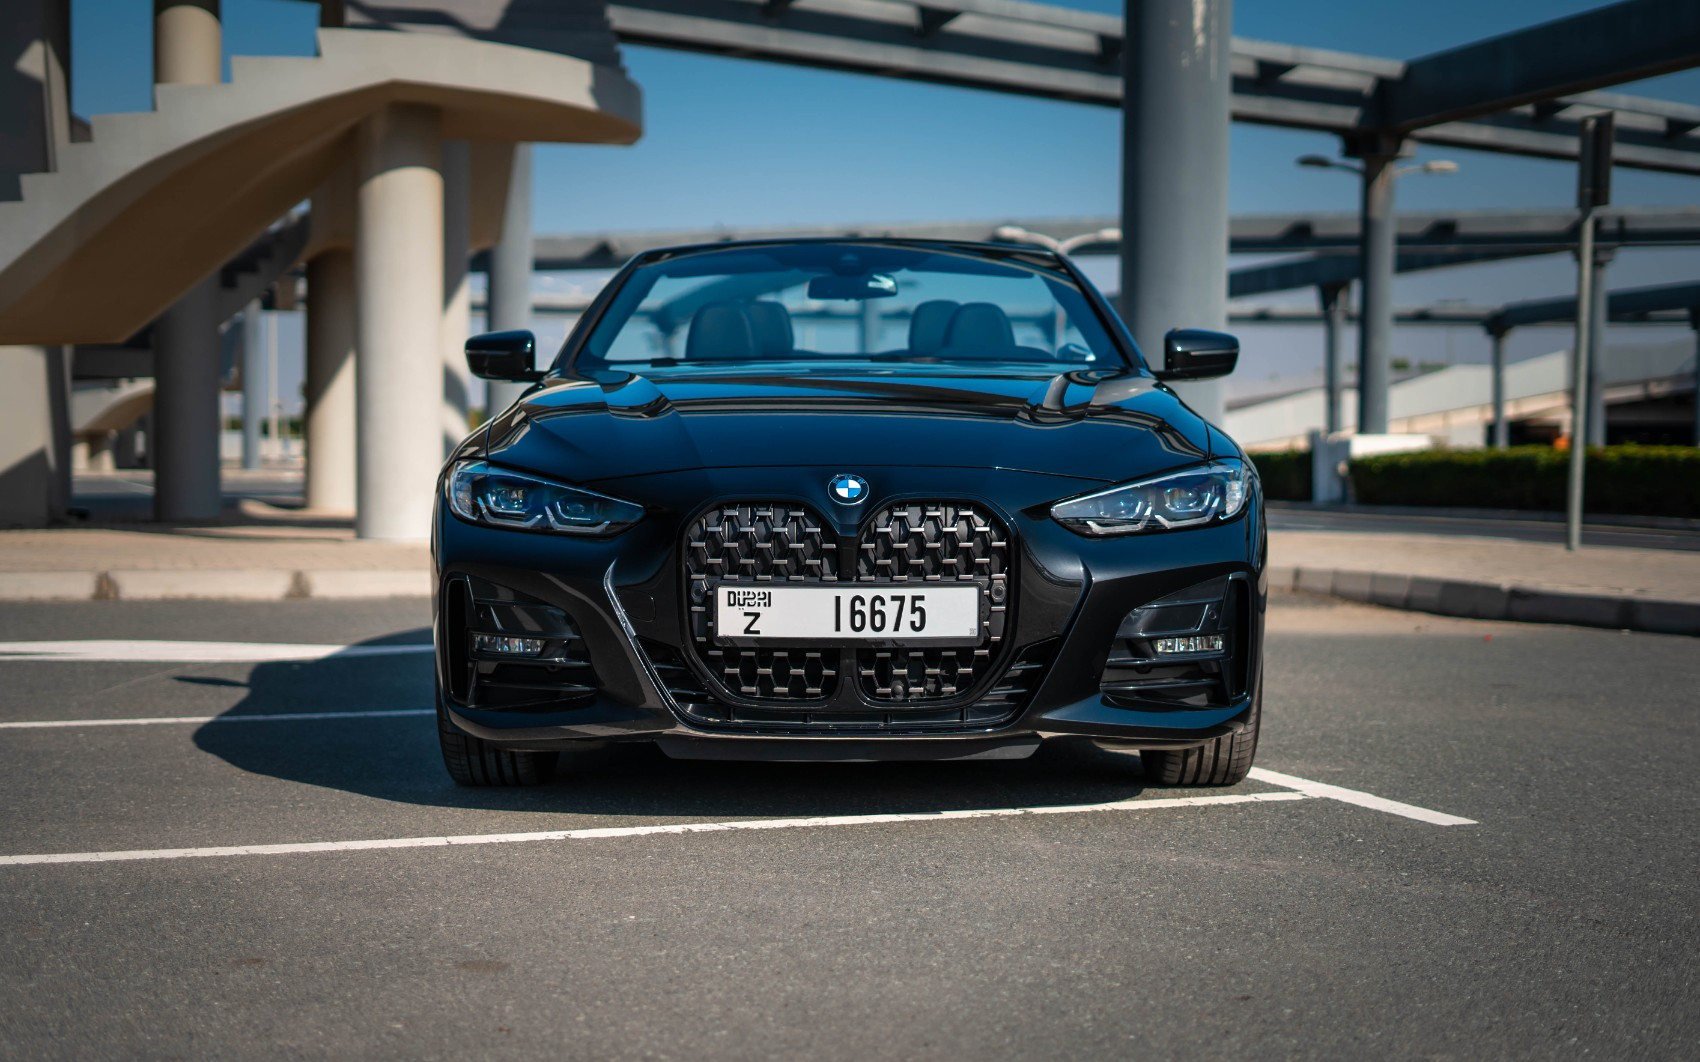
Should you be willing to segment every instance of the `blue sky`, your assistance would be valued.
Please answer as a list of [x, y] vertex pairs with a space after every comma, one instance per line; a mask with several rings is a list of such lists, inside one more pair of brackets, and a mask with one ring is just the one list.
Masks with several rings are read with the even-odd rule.
[[[626, 48], [626, 66], [646, 92], [645, 137], [636, 147], [541, 145], [537, 151], [535, 229], [545, 233], [665, 228], [1115, 214], [1118, 200], [1120, 116], [1112, 109], [642, 48]], [[1406, 59], [1599, 5], [1582, 0], [1240, 0], [1233, 20], [1236, 35]], [[84, 115], [149, 107], [151, 0], [73, 0], [73, 105]], [[1354, 209], [1357, 185], [1346, 173], [1298, 169], [1292, 159], [1306, 153], [1337, 154], [1336, 141], [1324, 135], [1238, 125], [1231, 146], [1230, 201], [1235, 213]], [[1574, 196], [1574, 167], [1562, 163], [1467, 152], [1424, 150], [1417, 159], [1446, 157], [1461, 163], [1458, 175], [1405, 178], [1397, 194], [1402, 210], [1569, 206]], [[1401, 305], [1455, 298], [1480, 304], [1564, 293], [1575, 281], [1567, 258], [1555, 257], [1509, 265], [1469, 267], [1401, 279], [1394, 297]], [[311, 54], [316, 7], [292, 0], [224, 0], [227, 54]], [[1302, 384], [1315, 369], [1319, 338], [1308, 330], [1262, 329], [1247, 335], [1248, 370], [1233, 382], [1237, 392]], [[1626, 253], [1610, 270], [1613, 287], [1700, 278], [1700, 251]], [[1700, 204], [1700, 179], [1618, 170], [1613, 195], [1619, 204]], [[1700, 104], [1700, 70], [1627, 85], [1621, 91]], [[1395, 352], [1413, 358], [1442, 358], [1449, 342], [1439, 330], [1401, 329]], [[1564, 331], [1541, 329], [1513, 336], [1513, 358], [1564, 347]], [[1449, 338], [1452, 358], [1484, 359], [1486, 340], [1463, 328]], [[1681, 332], [1619, 330], [1613, 341], [1670, 340]], [[1122, 0], [1073, 0], [1066, 6], [1117, 13]], [[1113, 263], [1095, 263], [1093, 273], [1113, 288]]]

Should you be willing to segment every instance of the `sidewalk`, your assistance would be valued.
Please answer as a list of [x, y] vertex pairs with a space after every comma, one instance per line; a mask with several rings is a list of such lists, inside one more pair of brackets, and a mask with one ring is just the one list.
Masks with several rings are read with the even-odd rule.
[[[1320, 593], [1392, 607], [1468, 617], [1556, 623], [1700, 635], [1700, 552], [1591, 546], [1572, 555], [1558, 545], [1437, 534], [1294, 530], [1270, 533], [1271, 586]], [[203, 598], [258, 600], [425, 596], [431, 593], [426, 545], [356, 541], [347, 520], [277, 510], [247, 502], [239, 522], [209, 527], [128, 526], [0, 531], [0, 601]]]
[[1393, 607], [1465, 617], [1551, 623], [1700, 635], [1700, 552], [1591, 546], [1570, 554], [1561, 545], [1437, 534], [1292, 530], [1270, 533], [1271, 585]]
[[430, 595], [429, 548], [424, 544], [356, 541], [349, 517], [279, 509], [245, 500], [227, 520], [213, 526], [124, 525], [0, 531], [0, 601], [39, 600], [152, 600], [182, 598], [238, 600], [274, 600], [288, 598], [374, 598]]

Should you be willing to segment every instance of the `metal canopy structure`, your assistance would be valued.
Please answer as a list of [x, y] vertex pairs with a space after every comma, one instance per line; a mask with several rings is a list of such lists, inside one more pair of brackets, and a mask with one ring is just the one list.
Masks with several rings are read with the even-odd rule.
[[[1405, 138], [1442, 146], [1560, 159], [1576, 159], [1580, 118], [1608, 109], [1617, 113], [1615, 163], [1633, 168], [1700, 175], [1700, 107], [1600, 92], [1602, 88], [1700, 64], [1700, 8], [1688, 0], [1631, 0], [1407, 62], [1237, 38], [1232, 47], [1234, 120], [1330, 133], [1351, 141], [1375, 142]], [[615, 32], [624, 42], [1119, 107], [1122, 97], [1123, 18], [1016, 0], [616, 0], [608, 9]]]
[[[1650, 321], [1679, 324], [1700, 323], [1693, 315], [1700, 310], [1700, 283], [1679, 283], [1611, 292], [1606, 296], [1607, 313], [1612, 322]], [[1533, 325], [1573, 322], [1576, 315], [1577, 300], [1572, 296], [1508, 304], [1480, 322], [1491, 333]]]
[[[576, 235], [545, 235], [534, 238], [535, 269], [563, 270], [615, 268], [642, 251], [663, 247], [755, 239], [888, 236], [897, 238], [990, 241], [1007, 225], [1057, 235], [1096, 232], [1117, 226], [1116, 218], [1087, 217], [924, 223], [877, 222], [797, 227], [637, 231]], [[1475, 253], [1458, 261], [1482, 260], [1479, 255], [1537, 254], [1570, 251], [1576, 244], [1577, 222], [1574, 211], [1534, 210], [1522, 211], [1414, 212], [1401, 215], [1397, 220], [1399, 250], [1414, 255], [1440, 256]], [[1230, 254], [1321, 252], [1353, 264], [1361, 236], [1360, 215], [1353, 213], [1246, 215], [1230, 218]], [[1610, 248], [1700, 246], [1700, 207], [1620, 207], [1600, 210], [1598, 244]], [[1080, 246], [1074, 255], [1115, 254], [1120, 243], [1103, 240]], [[1329, 282], [1324, 278], [1290, 286]]]

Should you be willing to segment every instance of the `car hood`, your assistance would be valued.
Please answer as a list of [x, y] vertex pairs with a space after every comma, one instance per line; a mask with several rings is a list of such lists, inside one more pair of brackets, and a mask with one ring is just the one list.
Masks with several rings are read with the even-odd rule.
[[637, 475], [720, 467], [841, 466], [850, 470], [885, 465], [1008, 469], [1112, 482], [1197, 462], [1210, 455], [1211, 435], [1207, 423], [1150, 376], [1122, 370], [1080, 370], [1059, 374], [1042, 367], [923, 370], [909, 366], [842, 371], [741, 371], [648, 376], [606, 371], [589, 380], [562, 380], [533, 392], [490, 424], [486, 453], [498, 463], [586, 483]]

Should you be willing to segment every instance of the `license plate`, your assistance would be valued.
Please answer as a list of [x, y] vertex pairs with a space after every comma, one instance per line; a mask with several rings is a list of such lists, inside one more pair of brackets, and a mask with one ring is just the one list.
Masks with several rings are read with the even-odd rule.
[[873, 644], [893, 646], [939, 646], [979, 644], [981, 590], [977, 585], [887, 584], [838, 587], [797, 587], [724, 583], [716, 588], [715, 641], [720, 644], [755, 645], [770, 641], [788, 644]]

